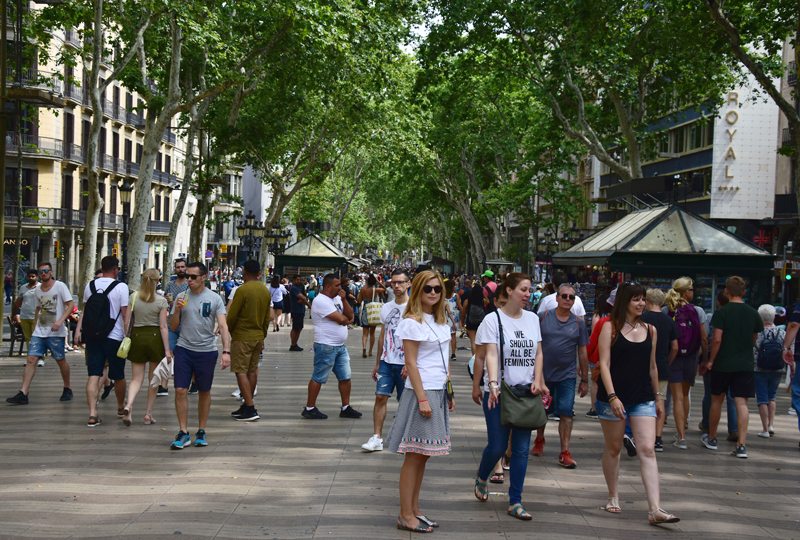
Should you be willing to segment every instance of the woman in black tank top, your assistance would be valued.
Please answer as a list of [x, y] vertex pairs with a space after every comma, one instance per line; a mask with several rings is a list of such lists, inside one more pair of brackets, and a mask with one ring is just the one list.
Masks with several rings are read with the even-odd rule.
[[660, 494], [658, 468], [654, 449], [657, 417], [664, 415], [664, 406], [658, 391], [658, 378], [655, 356], [657, 336], [656, 329], [640, 320], [646, 304], [644, 287], [635, 283], [626, 283], [619, 288], [609, 322], [602, 328], [598, 342], [599, 360], [597, 366], [600, 373], [595, 408], [600, 419], [605, 439], [605, 449], [602, 462], [609, 493], [606, 510], [611, 513], [620, 513], [618, 490], [619, 462], [625, 428], [625, 420], [629, 419], [636, 442], [642, 475], [649, 506], [648, 519], [651, 524], [672, 523], [679, 522], [678, 518], [660, 508]]

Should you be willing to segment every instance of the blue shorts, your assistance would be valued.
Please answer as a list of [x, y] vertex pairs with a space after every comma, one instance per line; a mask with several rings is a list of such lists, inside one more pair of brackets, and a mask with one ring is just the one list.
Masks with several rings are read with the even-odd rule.
[[49, 349], [54, 360], [63, 360], [65, 357], [65, 337], [43, 337], [31, 336], [28, 346], [28, 356], [37, 357], [42, 358]]
[[[625, 411], [622, 415], [626, 418], [634, 416], [657, 417], [655, 401], [649, 401], [631, 405], [624, 405]], [[615, 416], [609, 403], [598, 400], [595, 403], [595, 409], [600, 420], [621, 420]]]
[[771, 401], [776, 401], [776, 395], [782, 378], [786, 373], [782, 371], [777, 372], [754, 372], [756, 397], [758, 405], [767, 404]]
[[125, 364], [126, 360], [117, 356], [121, 341], [116, 340], [109, 338], [104, 338], [98, 341], [86, 342], [85, 356], [87, 369], [89, 377], [97, 376], [102, 377], [106, 362], [108, 365], [108, 378], [113, 381], [121, 380], [125, 380]]
[[400, 401], [405, 386], [405, 382], [401, 375], [404, 364], [389, 364], [381, 360], [377, 374], [376, 395], [391, 396], [394, 389], [397, 391], [397, 400]]
[[218, 351], [200, 352], [191, 351], [182, 347], [175, 346], [174, 352], [174, 388], [189, 388], [191, 383], [193, 374], [198, 391], [203, 392], [209, 392], [211, 388], [218, 357]]
[[283, 301], [279, 301], [281, 302], [273, 302], [272, 305], [272, 309], [284, 311], [284, 305]]
[[551, 408], [553, 413], [559, 416], [563, 416], [574, 417], [574, 412], [573, 408], [575, 399], [575, 393], [576, 379], [568, 379], [568, 380], [552, 383], [548, 382], [547, 385], [553, 398]]
[[338, 381], [350, 380], [351, 376], [350, 363], [350, 358], [346, 346], [334, 346], [317, 343], [314, 343], [314, 371], [312, 376], [312, 380], [320, 384], [325, 384], [332, 370]]
[[677, 356], [670, 365], [669, 384], [681, 383], [693, 383], [698, 367], [696, 356], [692, 355], [693, 356]]
[[171, 351], [175, 351], [174, 350], [177, 344], [178, 339], [180, 335], [180, 326], [176, 332], [174, 332], [168, 328], [168, 333], [169, 347]]

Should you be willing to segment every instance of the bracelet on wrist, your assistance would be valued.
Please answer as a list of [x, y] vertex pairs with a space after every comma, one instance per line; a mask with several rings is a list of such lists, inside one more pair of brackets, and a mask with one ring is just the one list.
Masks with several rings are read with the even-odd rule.
[[429, 399], [425, 399], [421, 400], [418, 400], [418, 403], [427, 402], [428, 400]]
[[581, 378], [580, 382], [586, 384], [588, 384], [588, 380], [582, 379]]
[[613, 402], [614, 400], [618, 400], [619, 398], [615, 395], [609, 397], [609, 404]]
[[609, 393], [608, 396], [609, 399], [616, 397], [617, 397], [616, 393]]

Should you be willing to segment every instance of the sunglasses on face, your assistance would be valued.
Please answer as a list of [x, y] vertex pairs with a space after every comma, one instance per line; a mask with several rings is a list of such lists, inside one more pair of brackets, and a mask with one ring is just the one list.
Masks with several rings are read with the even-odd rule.
[[45, 269], [43, 270], [38, 270], [39, 274], [46, 274], [50, 272], [50, 270], [49, 269]]
[[190, 274], [186, 274], [186, 276], [188, 279], [193, 280], [200, 279], [201, 276], [199, 275]]
[[431, 293], [432, 291], [436, 293], [436, 294], [440, 294], [442, 292], [443, 288], [442, 286], [433, 286], [425, 285], [422, 290], [426, 293]]
[[560, 297], [565, 300], [570, 300], [574, 301], [576, 297], [575, 295], [563, 294], [561, 294]]

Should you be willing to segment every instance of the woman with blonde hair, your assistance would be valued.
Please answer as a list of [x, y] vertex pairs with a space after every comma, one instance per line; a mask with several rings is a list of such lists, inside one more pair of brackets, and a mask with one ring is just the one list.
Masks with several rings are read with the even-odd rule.
[[451, 336], [446, 317], [443, 279], [436, 271], [427, 270], [418, 273], [412, 283], [410, 295], [403, 317], [395, 333], [395, 339], [402, 340], [407, 374], [404, 391], [394, 420], [387, 437], [388, 446], [391, 451], [405, 454], [399, 484], [401, 507], [397, 522], [398, 529], [416, 532], [431, 532], [439, 524], [426, 517], [419, 508], [419, 494], [427, 460], [431, 456], [448, 454], [450, 450], [449, 412], [454, 411], [455, 401], [448, 401], [446, 388], [449, 377], [448, 349]]
[[[148, 382], [153, 376], [153, 372], [164, 357], [171, 361], [172, 355], [169, 346], [169, 338], [167, 326], [168, 303], [165, 297], [156, 294], [156, 288], [160, 278], [160, 271], [152, 268], [144, 271], [139, 289], [130, 295], [128, 315], [125, 327], [129, 329], [133, 317], [133, 327], [130, 333], [131, 343], [128, 358], [132, 367], [132, 375], [127, 398], [127, 404], [123, 410], [123, 423], [127, 426], [131, 426], [131, 412], [134, 401], [143, 383], [145, 371], [145, 364], [149, 362], [149, 371]], [[148, 425], [156, 423], [152, 415], [152, 409], [156, 399], [157, 389], [148, 384], [147, 408], [143, 424]]]
[[682, 277], [675, 280], [672, 287], [667, 293], [662, 311], [675, 320], [679, 333], [679, 347], [678, 354], [670, 364], [669, 385], [673, 403], [673, 414], [677, 431], [676, 440], [672, 443], [677, 449], [688, 450], [685, 434], [690, 403], [689, 393], [698, 369], [698, 351], [702, 350], [703, 360], [708, 361], [708, 340], [705, 327], [706, 315], [702, 308], [692, 304], [694, 294], [693, 281], [688, 277]]

